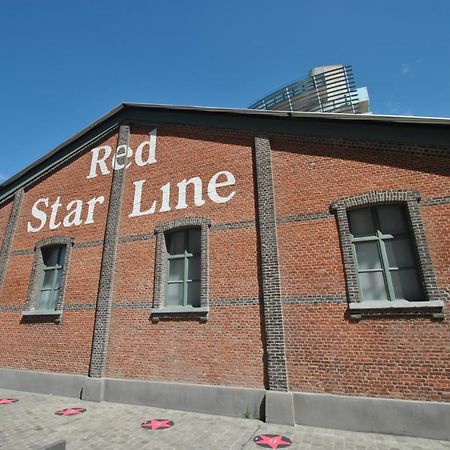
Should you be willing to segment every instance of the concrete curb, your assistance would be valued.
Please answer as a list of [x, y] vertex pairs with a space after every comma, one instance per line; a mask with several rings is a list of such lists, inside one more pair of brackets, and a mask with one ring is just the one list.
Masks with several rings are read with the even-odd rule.
[[260, 389], [207, 385], [201, 385], [104, 378], [92, 378], [81, 375], [73, 375], [0, 368], [0, 387], [15, 390], [57, 395], [92, 401], [106, 401], [142, 405], [210, 414], [264, 420], [270, 423], [289, 425], [295, 424], [355, 431], [391, 434], [446, 440], [450, 440], [450, 403], [346, 396], [313, 393], [268, 391]]
[[295, 420], [297, 424], [355, 431], [391, 434], [446, 440], [450, 439], [450, 403], [376, 398], [340, 396], [338, 395], [294, 392], [293, 395], [295, 415]]

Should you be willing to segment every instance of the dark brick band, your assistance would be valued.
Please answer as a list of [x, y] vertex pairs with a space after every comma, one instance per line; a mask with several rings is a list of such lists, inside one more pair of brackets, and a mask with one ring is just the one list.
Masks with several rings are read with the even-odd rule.
[[321, 212], [306, 213], [287, 216], [278, 217], [277, 222], [278, 224], [294, 222], [310, 221], [315, 220], [327, 218], [331, 218], [333, 216], [327, 211], [319, 211]]
[[283, 304], [338, 304], [347, 303], [347, 297], [344, 295], [333, 295], [325, 294], [323, 295], [318, 295], [296, 296], [287, 296], [283, 298]]
[[423, 156], [431, 157], [448, 158], [450, 154], [450, 147], [448, 146], [414, 144], [403, 142], [397, 142], [385, 140], [373, 140], [353, 138], [327, 137], [315, 135], [291, 136], [280, 134], [271, 133], [272, 140], [278, 144], [279, 141], [300, 144], [310, 147], [315, 144], [323, 146], [338, 147], [351, 149], [375, 151], [387, 151], [392, 153]]
[[[64, 312], [71, 311], [76, 311], [95, 310], [96, 306], [94, 303], [74, 303], [70, 304], [64, 304]], [[23, 305], [18, 306], [16, 305], [4, 305], [0, 307], [0, 313], [20, 312], [21, 313], [25, 310]]]
[[95, 241], [88, 241], [76, 243], [74, 245], [75, 248], [84, 248], [91, 247], [102, 246], [104, 241], [98, 240]]
[[264, 323], [266, 338], [267, 366], [268, 374], [268, 389], [282, 391], [288, 391], [288, 382], [281, 294], [277, 235], [271, 148], [269, 139], [256, 136], [254, 149], [255, 155], [257, 198], [259, 226], [258, 227], [263, 299]]
[[233, 307], [252, 306], [259, 305], [260, 301], [258, 297], [244, 297], [240, 298], [233, 298], [211, 299], [209, 303], [211, 307]]
[[24, 192], [22, 189], [16, 192], [12, 205], [2, 245], [0, 249], [0, 300], [1, 298], [1, 292], [6, 271], [11, 250], [12, 244], [13, 239], [22, 203], [23, 203]]
[[17, 250], [13, 251], [10, 252], [10, 256], [18, 256], [31, 255], [35, 252], [34, 251], [33, 249], [25, 249], [21, 250]]
[[256, 226], [256, 221], [252, 221], [248, 220], [250, 221], [240, 221], [229, 223], [227, 223], [212, 225], [210, 229], [211, 233], [212, 232], [237, 229], [242, 228], [251, 228]]
[[150, 301], [123, 301], [119, 302], [114, 302], [111, 307], [115, 310], [145, 310], [150, 311], [152, 307], [153, 303]]
[[[234, 306], [238, 307], [245, 306], [252, 306], [259, 305], [259, 298], [255, 297], [244, 297], [242, 298], [225, 298], [209, 299], [208, 303], [209, 307], [230, 307]], [[125, 309], [134, 310], [138, 309], [151, 310], [154, 306], [153, 302], [146, 300], [144, 301], [140, 300], [136, 301], [130, 300], [125, 300], [127, 301], [115, 302], [111, 305], [113, 309]]]
[[8, 305], [0, 305], [0, 313], [20, 312], [24, 311], [24, 307], [21, 305], [22, 306]]
[[70, 304], [65, 304], [64, 306], [64, 310], [67, 311], [78, 311], [93, 310], [97, 309], [95, 303], [72, 303]]
[[[122, 200], [126, 169], [122, 169], [113, 171], [113, 175], [103, 249], [99, 288], [97, 299], [97, 305], [94, 329], [93, 343], [89, 373], [91, 377], [104, 377], [106, 359], [113, 290], [113, 284], [114, 272], [118, 241], [120, 219]], [[130, 129], [129, 125], [121, 125], [119, 129], [118, 146], [124, 145], [128, 146]], [[123, 165], [126, 166], [126, 157]]]
[[154, 232], [149, 232], [151, 233], [146, 233], [135, 235], [123, 236], [119, 237], [118, 242], [121, 243], [126, 243], [139, 241], [143, 241], [155, 239], [155, 235]]
[[426, 198], [422, 199], [419, 205], [421, 207], [434, 206], [439, 205], [450, 204], [450, 196], [441, 196], [443, 197], [438, 197]]

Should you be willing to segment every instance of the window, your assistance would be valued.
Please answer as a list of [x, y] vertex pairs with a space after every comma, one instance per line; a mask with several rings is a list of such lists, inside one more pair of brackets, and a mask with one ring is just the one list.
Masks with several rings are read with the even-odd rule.
[[65, 246], [59, 245], [50, 246], [41, 248], [43, 264], [42, 279], [41, 287], [36, 306], [36, 310], [52, 310], [56, 309], [59, 297], [65, 253]]
[[360, 320], [363, 316], [396, 315], [406, 316], [427, 315], [439, 320], [444, 319], [442, 296], [438, 289], [419, 209], [420, 194], [413, 191], [401, 190], [397, 191], [372, 191], [338, 200], [331, 205], [331, 209], [336, 215], [345, 273], [349, 318]]
[[168, 275], [167, 277], [166, 306], [185, 306], [200, 307], [201, 241], [201, 232], [200, 228], [193, 228], [174, 232], [166, 234], [167, 258], [168, 260], [167, 265]]
[[202, 321], [207, 320], [208, 310], [208, 238], [211, 221], [205, 218], [197, 217], [184, 217], [157, 226], [155, 230], [156, 238], [155, 284], [153, 306], [151, 313], [152, 322], [158, 322], [160, 318], [197, 318]]
[[[69, 263], [71, 250], [73, 243], [73, 239], [66, 237], [53, 237], [38, 242], [34, 250], [35, 253], [25, 309], [22, 316], [59, 316], [62, 314], [65, 285], [65, 281]], [[56, 321], [60, 321], [57, 317]]]
[[417, 266], [417, 261], [406, 218], [404, 208], [398, 205], [384, 205], [380, 206], [361, 208], [349, 211], [348, 215], [353, 253], [356, 263], [361, 300], [398, 300], [419, 301], [424, 300], [424, 295]]

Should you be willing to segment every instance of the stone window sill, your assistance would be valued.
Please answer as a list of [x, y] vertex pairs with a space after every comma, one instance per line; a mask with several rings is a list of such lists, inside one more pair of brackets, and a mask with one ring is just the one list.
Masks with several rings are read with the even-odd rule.
[[440, 300], [411, 302], [404, 300], [400, 300], [398, 301], [370, 301], [354, 303], [350, 303], [348, 306], [348, 312], [350, 319], [358, 321], [365, 317], [381, 317], [404, 316], [429, 316], [434, 320], [444, 320], [444, 315], [443, 310], [444, 306], [444, 302]]
[[56, 323], [60, 323], [62, 314], [62, 310], [26, 310], [22, 312], [22, 318], [30, 323], [34, 319], [38, 320], [41, 319], [47, 319]]
[[201, 322], [206, 322], [208, 318], [209, 308], [207, 307], [168, 307], [166, 308], [156, 308], [152, 309], [150, 317], [153, 323], [157, 323], [161, 319], [197, 319]]

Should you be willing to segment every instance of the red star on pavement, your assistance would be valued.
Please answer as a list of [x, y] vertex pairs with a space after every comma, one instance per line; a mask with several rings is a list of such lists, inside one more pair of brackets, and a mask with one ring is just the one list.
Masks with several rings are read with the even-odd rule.
[[163, 429], [170, 428], [175, 423], [169, 419], [154, 419], [143, 422], [141, 425], [142, 427], [153, 430]]
[[87, 410], [84, 408], [65, 408], [67, 409], [56, 411], [55, 413], [56, 415], [67, 416], [76, 415], [82, 413], [83, 413]]
[[0, 398], [0, 405], [3, 404], [9, 404], [17, 402], [19, 400], [16, 398]]
[[289, 447], [293, 443], [290, 439], [286, 437], [281, 435], [263, 434], [254, 438], [254, 443], [262, 447], [274, 449]]

